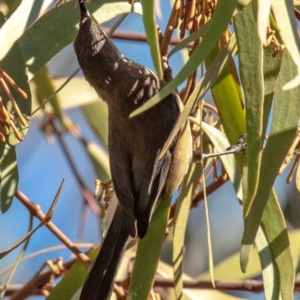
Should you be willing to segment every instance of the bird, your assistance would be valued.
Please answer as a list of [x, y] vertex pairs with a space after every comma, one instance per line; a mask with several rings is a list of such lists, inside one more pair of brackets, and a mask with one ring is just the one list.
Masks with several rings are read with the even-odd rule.
[[129, 238], [134, 239], [138, 238], [142, 239], [146, 234], [151, 217], [161, 195], [171, 195], [179, 186], [188, 168], [192, 154], [192, 139], [189, 124], [187, 120], [175, 137], [167, 150], [160, 159], [159, 154], [170, 134], [181, 112], [183, 105], [177, 93], [172, 92], [156, 105], [136, 117], [128, 118], [131, 113], [160, 91], [167, 83], [164, 79], [160, 79], [152, 70], [125, 57], [117, 48], [98, 23], [94, 21], [88, 11], [84, 0], [78, 0], [81, 14], [78, 33], [74, 41], [74, 49], [85, 78], [98, 94], [100, 98], [106, 102], [108, 107], [108, 147], [110, 167], [113, 185], [118, 201], [118, 205], [111, 223], [94, 264], [82, 288], [80, 300], [103, 300], [110, 299], [113, 290], [115, 274]]

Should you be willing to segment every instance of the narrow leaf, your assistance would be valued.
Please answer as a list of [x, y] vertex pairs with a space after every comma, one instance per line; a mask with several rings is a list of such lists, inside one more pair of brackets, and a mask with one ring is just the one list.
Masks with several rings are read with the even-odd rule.
[[[269, 197], [277, 174], [283, 160], [295, 136], [298, 125], [300, 104], [298, 98], [300, 87], [286, 91], [282, 89], [283, 84], [296, 73], [296, 68], [291, 57], [286, 50], [284, 57], [277, 84], [274, 96], [274, 111], [272, 120], [271, 131], [262, 158], [260, 174], [260, 180], [256, 194], [250, 211], [245, 223], [245, 229], [242, 242], [242, 248], [243, 258], [247, 257], [256, 235], [262, 218], [263, 217], [265, 231], [269, 230], [272, 234], [273, 238], [281, 241], [280, 254], [286, 253], [286, 263], [288, 263], [289, 251], [288, 243], [286, 241], [286, 230], [281, 211], [274, 197]], [[283, 299], [290, 299], [291, 282], [294, 275], [293, 268], [288, 270], [289, 274], [285, 274], [285, 277], [280, 276], [281, 280], [281, 288], [285, 287], [282, 281], [284, 280], [286, 285], [284, 290], [282, 290], [282, 295]], [[276, 253], [275, 259], [279, 258], [275, 245], [270, 239], [270, 232], [266, 235], [269, 240], [272, 252]], [[263, 215], [265, 211], [269, 212], [269, 216], [266, 220]], [[267, 227], [264, 223], [268, 220], [268, 222], [274, 221]], [[275, 231], [274, 225], [279, 226]]]
[[17, 163], [15, 146], [11, 146], [8, 144], [3, 144], [2, 142], [1, 148], [5, 148], [0, 160], [1, 176], [1, 210], [4, 214], [10, 207], [18, 185], [19, 177]]
[[237, 50], [236, 46], [236, 42], [235, 35], [233, 35], [227, 46], [223, 48], [219, 54], [210, 66], [205, 74], [195, 88], [192, 94], [189, 98], [174, 127], [169, 137], [161, 151], [160, 156], [161, 158], [169, 147], [174, 138], [178, 131], [189, 115], [191, 111], [195, 106], [201, 100], [205, 94], [217, 80], [224, 69], [229, 60], [233, 57]]
[[[277, 289], [280, 281], [279, 289], [283, 300], [293, 300], [293, 295], [295, 274], [293, 258], [292, 257], [289, 239], [283, 214], [281, 210], [280, 205], [277, 199], [274, 191], [272, 191], [265, 209], [264, 214], [262, 219], [263, 229], [269, 243], [269, 247], [271, 251], [277, 267], [279, 275], [279, 283], [277, 279], [274, 283], [277, 283]], [[270, 257], [264, 256], [263, 264], [266, 266], [270, 264]], [[273, 288], [271, 284], [269, 287], [269, 293], [271, 293]], [[266, 252], [264, 248], [260, 248], [262, 252]], [[277, 298], [271, 298], [274, 299], [279, 299]]]
[[20, 4], [4, 25], [0, 31], [0, 40], [5, 41], [0, 48], [0, 61], [8, 54], [10, 50], [13, 46], [18, 40], [25, 31], [28, 26], [30, 25], [29, 21], [31, 16], [38, 14], [38, 9], [42, 7], [43, 3], [47, 0], [23, 0]]
[[163, 77], [162, 67], [161, 56], [158, 40], [158, 35], [157, 26], [155, 20], [155, 14], [154, 10], [155, 2], [154, 0], [150, 0], [146, 1], [142, 1], [144, 26], [148, 44], [150, 48], [152, 59], [154, 63], [155, 68], [159, 78]]
[[258, 32], [260, 39], [264, 45], [266, 43], [267, 35], [267, 31], [269, 24], [269, 17], [271, 6], [271, 0], [260, 1], [255, 0], [257, 1], [257, 20]]
[[[36, 92], [39, 103], [40, 104], [53, 94], [54, 94], [55, 90], [47, 69], [45, 65], [36, 73], [33, 79], [36, 85]], [[56, 117], [63, 123], [64, 121], [63, 115], [57, 95], [54, 95], [49, 103], [52, 107], [54, 111]]]
[[[16, 113], [8, 96], [1, 88], [0, 93], [7, 110], [15, 117], [13, 122], [21, 138], [23, 138], [27, 132], [29, 125], [30, 121], [31, 105], [31, 94], [28, 82], [27, 72], [26, 68], [21, 51], [20, 50], [19, 45], [16, 41], [13, 45], [9, 52], [0, 61], [0, 66], [15, 82], [27, 95], [27, 99], [23, 99], [9, 84], [8, 86], [9, 90], [15, 100], [18, 107], [22, 115], [25, 120], [25, 125], [21, 124], [20, 120], [16, 115]], [[11, 145], [15, 145], [21, 141], [17, 138], [11, 125], [9, 128], [10, 133], [8, 137], [8, 143]], [[0, 11], [0, 24], [4, 23], [5, 19], [4, 15]], [[2, 26], [0, 31], [2, 31]]]
[[284, 85], [282, 89], [290, 89], [295, 87], [300, 84], [300, 42], [299, 37], [296, 20], [294, 14], [294, 10], [292, 1], [284, 0], [286, 1], [282, 1], [272, 0], [272, 10], [274, 14], [277, 23], [280, 30], [279, 33], [297, 68], [296, 74], [292, 80]]
[[103, 102], [102, 102], [98, 100], [96, 102], [82, 106], [81, 107], [83, 113], [87, 121], [90, 125], [98, 137], [101, 142], [107, 147], [108, 145], [108, 112], [107, 105]]
[[[243, 100], [242, 95], [241, 88], [239, 84], [232, 73], [236, 73], [235, 66], [233, 59], [229, 59], [229, 63], [224, 69], [217, 80], [211, 88], [212, 95], [218, 111], [221, 122], [225, 132], [228, 139], [231, 144], [235, 144], [239, 137], [246, 132], [245, 123], [245, 112], [243, 106]], [[209, 68], [211, 64], [220, 52], [219, 46], [217, 45], [210, 54], [205, 60], [206, 68]], [[240, 164], [243, 165], [243, 156], [237, 154], [236, 159], [240, 159]]]
[[209, 24], [209, 21], [202, 26], [191, 34], [182, 40], [170, 51], [168, 56], [170, 57], [177, 52], [184, 48], [188, 46], [188, 44], [192, 42], [206, 34], [207, 29]]
[[[146, 235], [144, 238], [139, 240], [138, 245], [135, 262], [133, 270], [129, 289], [127, 298], [128, 300], [143, 299], [148, 299], [152, 286], [154, 278], [160, 258], [161, 249], [165, 234], [166, 227], [168, 219], [171, 197], [167, 195], [162, 198], [160, 203], [154, 213]], [[145, 262], [147, 262], [147, 268], [145, 268]]]
[[80, 139], [80, 140], [85, 148], [93, 164], [98, 179], [99, 179], [103, 182], [108, 182], [111, 178], [109, 165], [109, 161], [108, 152], [106, 151], [97, 144], [93, 142], [84, 140], [85, 139]]
[[191, 74], [197, 69], [200, 64], [206, 57], [210, 52], [218, 41], [226, 29], [237, 3], [237, 0], [228, 0], [226, 1], [218, 1], [217, 5], [212, 18], [206, 32], [201, 42], [192, 55], [188, 61], [175, 78], [165, 87], [157, 94], [148, 101], [143, 105], [131, 113], [130, 117], [133, 117], [145, 111], [159, 102], [163, 99], [173, 91]]
[[[28, 70], [30, 80], [38, 70], [48, 62], [51, 58], [74, 40], [77, 33], [77, 26], [80, 19], [78, 10], [74, 13], [74, 4], [71, 2], [67, 2], [59, 7], [58, 9], [54, 8], [40, 18], [23, 34], [19, 42]], [[131, 5], [124, 1], [104, 3], [97, 1], [93, 1], [87, 6], [92, 15], [101, 23], [105, 22], [122, 13], [131, 12], [142, 13], [140, 3], [135, 3]], [[39, 52], [35, 50], [39, 48]]]
[[182, 266], [183, 255], [184, 251], [184, 247], [185, 235], [188, 217], [190, 210], [191, 202], [193, 194], [195, 189], [195, 185], [199, 182], [199, 179], [202, 173], [202, 169], [199, 164], [193, 164], [190, 168], [182, 183], [180, 191], [180, 195], [176, 201], [176, 211], [174, 221], [173, 237], [172, 246], [172, 257], [174, 276], [174, 282], [176, 299], [181, 299], [183, 291]]
[[[283, 294], [288, 295], [286, 299], [289, 299], [290, 292], [293, 285], [294, 270], [293, 263], [283, 216], [275, 195], [271, 194], [262, 218], [262, 227], [258, 231], [255, 240], [256, 245], [259, 255], [262, 271], [265, 282], [265, 293], [268, 299], [278, 299], [278, 293], [284, 291]], [[243, 197], [241, 183], [241, 177], [233, 155], [221, 156], [222, 162], [236, 191], [237, 196], [241, 203]], [[217, 150], [221, 151], [228, 146], [228, 142], [224, 134], [215, 128], [207, 124], [203, 123], [203, 129], [210, 138]], [[251, 253], [251, 265], [244, 276], [240, 274], [238, 278], [248, 278], [258, 272], [257, 262], [253, 262], [253, 248], [248, 246], [247, 262]], [[223, 269], [228, 275], [228, 268], [225, 263], [225, 267], [217, 267], [215, 273], [217, 277], [220, 278]], [[242, 246], [241, 257], [245, 251]], [[257, 267], [253, 269], [253, 263]], [[232, 265], [233, 261], [227, 263]], [[245, 271], [245, 265], [242, 270]], [[208, 273], [205, 277], [208, 278]]]
[[259, 170], [261, 162], [262, 135], [263, 123], [263, 103], [264, 95], [263, 72], [263, 50], [262, 43], [258, 36], [257, 27], [254, 19], [251, 2], [238, 14], [234, 18], [234, 26], [237, 37], [238, 50], [239, 54], [239, 62], [241, 78], [244, 93], [246, 110], [247, 147], [246, 165], [244, 166], [243, 177], [244, 203], [243, 201], [244, 212], [244, 216], [248, 215], [254, 196], [256, 192], [259, 180]]
[[[50, 294], [46, 299], [49, 300], [74, 299], [72, 298], [83, 285], [85, 280], [88, 273], [88, 269], [86, 265], [84, 265], [81, 261], [77, 261], [65, 275], [62, 279], [53, 289]], [[88, 256], [91, 260], [95, 260], [98, 253], [100, 249], [96, 249], [88, 253]]]

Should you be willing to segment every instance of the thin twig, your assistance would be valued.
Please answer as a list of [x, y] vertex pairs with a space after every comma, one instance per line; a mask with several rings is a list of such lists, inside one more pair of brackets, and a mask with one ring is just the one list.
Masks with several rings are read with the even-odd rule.
[[89, 206], [96, 215], [99, 216], [101, 212], [101, 210], [93, 195], [90, 192], [86, 186], [81, 178], [80, 173], [79, 173], [75, 164], [73, 161], [65, 142], [63, 139], [61, 132], [58, 130], [53, 120], [49, 120], [50, 123], [53, 129], [53, 131], [56, 135], [58, 139], [58, 141], [70, 167], [75, 178], [76, 179], [81, 190], [81, 193], [84, 199]]
[[[90, 259], [76, 247], [72, 241], [51, 221], [49, 221], [45, 226], [64, 244], [69, 248], [71, 252], [79, 258], [82, 262], [86, 264], [90, 264]], [[19, 190], [17, 190], [15, 194], [16, 198], [22, 203], [33, 216], [37, 217], [40, 221], [44, 220], [45, 216], [45, 215], [42, 211], [39, 206], [34, 203], [24, 194]]]
[[[215, 289], [210, 281], [200, 281], [183, 280], [183, 288], [188, 289], [213, 289], [225, 291], [246, 291], [255, 293], [259, 293], [264, 291], [264, 286], [263, 281], [247, 279], [248, 280], [241, 280], [227, 281], [223, 280], [215, 282]], [[31, 287], [31, 293], [24, 293], [25, 286], [18, 284], [13, 284], [8, 286], [5, 296], [9, 296], [14, 294], [11, 300], [17, 299], [21, 299], [14, 296], [18, 295], [22, 295], [22, 299], [25, 295], [27, 297], [31, 295], [42, 295], [41, 291], [35, 287], [40, 286], [44, 286], [48, 283], [47, 278], [53, 275], [52, 271], [47, 271], [42, 274], [38, 274], [34, 277], [34, 281], [31, 282], [31, 286], [26, 286], [26, 291], [29, 291]], [[165, 279], [160, 277], [156, 277], [153, 287], [159, 287], [170, 288], [174, 287], [174, 281], [170, 279]], [[294, 292], [300, 291], [300, 279], [296, 279], [294, 286]], [[67, 270], [77, 261], [73, 260], [63, 265], [65, 266], [68, 264]], [[117, 282], [118, 286], [123, 286], [127, 281], [125, 280], [121, 282]], [[0, 290], [2, 287], [0, 284]]]
[[[55, 251], [68, 249], [65, 244], [61, 244], [59, 245], [53, 246], [39, 250], [35, 252], [29, 254], [23, 257], [20, 261], [20, 263], [23, 263], [31, 259], [50, 252], [54, 252]], [[79, 248], [85, 248], [90, 249], [95, 246], [94, 245], [93, 243], [75, 243], [75, 245]], [[9, 265], [1, 270], [0, 273], [0, 277], [1, 277], [6, 273], [10, 271], [14, 266], [14, 262], [13, 264]]]

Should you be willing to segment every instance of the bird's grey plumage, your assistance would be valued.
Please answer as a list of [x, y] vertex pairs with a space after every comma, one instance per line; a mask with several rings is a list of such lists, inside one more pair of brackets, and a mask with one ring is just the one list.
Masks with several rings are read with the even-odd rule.
[[[157, 105], [136, 117], [129, 119], [130, 113], [143, 104], [164, 87], [167, 82], [158, 78], [156, 74], [147, 68], [130, 60], [123, 55], [101, 29], [97, 23], [92, 20], [85, 8], [84, 1], [80, 0], [81, 18], [79, 31], [74, 43], [74, 48], [80, 65], [86, 79], [108, 105], [109, 119], [109, 150], [111, 174], [115, 191], [119, 201], [119, 205], [96, 262], [84, 286], [81, 299], [109, 299], [110, 293], [103, 285], [108, 283], [110, 291], [113, 285], [113, 279], [128, 236], [143, 238], [146, 233], [153, 210], [161, 193], [171, 194], [179, 185], [185, 172], [191, 156], [191, 139], [188, 125], [185, 125], [163, 157], [157, 161], [157, 156], [162, 148], [177, 120], [180, 112], [180, 100], [176, 94], [172, 93]], [[187, 137], [187, 141], [184, 146], [177, 137]], [[184, 150], [179, 153], [178, 148]]]

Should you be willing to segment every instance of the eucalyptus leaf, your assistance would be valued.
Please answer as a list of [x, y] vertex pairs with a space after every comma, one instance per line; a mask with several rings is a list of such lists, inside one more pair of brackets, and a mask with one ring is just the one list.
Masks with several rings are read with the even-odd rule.
[[23, 0], [1, 29], [0, 32], [0, 40], [5, 41], [0, 48], [0, 61], [7, 55], [14, 44], [18, 42], [18, 40], [38, 15], [40, 10], [43, 6], [44, 2], [49, 4], [49, 0]]
[[247, 153], [246, 160], [243, 172], [243, 180], [244, 200], [243, 205], [244, 211], [244, 215], [247, 216], [257, 189], [259, 178], [259, 172], [261, 161], [261, 157], [263, 121], [264, 85], [263, 78], [263, 49], [261, 40], [259, 38], [257, 28], [254, 17], [252, 7], [252, 3], [250, 3], [238, 14], [234, 18], [234, 26], [237, 37], [237, 41], [239, 54], [239, 61], [241, 81], [244, 93], [246, 110]]
[[229, 61], [234, 55], [237, 49], [235, 35], [233, 35], [230, 40], [226, 47], [225, 46], [207, 70], [207, 71], [195, 88], [193, 92], [189, 98], [174, 127], [163, 147], [160, 153], [159, 158], [161, 158], [169, 147], [175, 136], [182, 125], [188, 117], [192, 109], [201, 101], [205, 94], [213, 85], [217, 80], [222, 72]]
[[106, 103], [98, 100], [96, 102], [81, 106], [81, 108], [87, 121], [90, 125], [98, 137], [101, 142], [107, 147], [108, 147], [108, 111]]
[[184, 245], [186, 229], [189, 214], [194, 191], [196, 186], [198, 183], [202, 173], [202, 169], [200, 164], [192, 164], [189, 170], [183, 180], [180, 190], [180, 194], [176, 202], [176, 211], [174, 221], [173, 237], [172, 246], [172, 258], [174, 274], [174, 284], [176, 299], [181, 299], [183, 286], [182, 269], [182, 264], [184, 249]]
[[[78, 260], [71, 268], [57, 285], [53, 289], [50, 294], [46, 299], [48, 300], [52, 300], [71, 299], [78, 291], [82, 286], [88, 273], [88, 267]], [[95, 249], [88, 254], [88, 257], [93, 260], [95, 260], [98, 253], [100, 249]]]
[[[28, 70], [30, 80], [38, 70], [43, 66], [55, 55], [75, 39], [78, 29], [77, 29], [80, 18], [78, 10], [74, 12], [74, 5], [71, 1], [61, 5], [60, 5], [58, 9], [54, 8], [40, 18], [22, 35], [19, 41], [22, 53]], [[107, 3], [96, 1], [92, 1], [88, 6], [89, 10], [99, 23], [103, 23], [123, 13], [134, 12], [141, 14], [141, 3], [135, 3], [131, 5], [126, 1], [112, 1]], [[39, 52], [35, 50], [39, 48]]]
[[158, 40], [158, 33], [157, 26], [155, 20], [155, 16], [154, 9], [155, 1], [153, 0], [148, 0], [146, 1], [142, 1], [143, 13], [143, 18], [146, 36], [147, 37], [147, 41], [149, 45], [153, 62], [157, 73], [159, 78], [163, 78], [162, 65], [160, 50]]
[[149, 100], [143, 105], [131, 113], [130, 117], [133, 117], [145, 111], [156, 104], [162, 100], [172, 92], [187, 78], [192, 74], [206, 57], [213, 48], [227, 28], [230, 19], [237, 4], [237, 0], [229, 0], [225, 1], [218, 1], [217, 5], [214, 12], [213, 16], [207, 29], [206, 33], [203, 38], [199, 45], [195, 50], [188, 61], [185, 65], [168, 85], [163, 88], [162, 90]]
[[[0, 60], [0, 68], [4, 70], [27, 95], [27, 99], [23, 99], [18, 92], [7, 83], [10, 92], [15, 100], [20, 112], [24, 119], [24, 124], [21, 123], [19, 118], [17, 117], [16, 112], [7, 94], [0, 88], [0, 94], [7, 110], [15, 117], [13, 122], [20, 136], [20, 138], [17, 137], [14, 131], [10, 125], [9, 130], [8, 143], [11, 145], [17, 145], [27, 132], [29, 125], [30, 121], [31, 105], [31, 94], [29, 86], [28, 81], [27, 73], [22, 54], [19, 47], [19, 43], [14, 43], [12, 47], [8, 53]], [[0, 24], [4, 24], [5, 18], [0, 11]], [[0, 32], [1, 32], [3, 27], [2, 26]]]
[[272, 0], [272, 10], [274, 14], [277, 24], [280, 29], [279, 33], [297, 68], [297, 72], [293, 79], [291, 79], [287, 84], [286, 82], [282, 89], [290, 89], [295, 87], [300, 84], [300, 43], [296, 20], [294, 14], [294, 10], [292, 1], [284, 0], [286, 1], [280, 1]]
[[[162, 245], [164, 239], [166, 227], [168, 219], [171, 198], [168, 194], [162, 197], [162, 198], [158, 206], [154, 212], [148, 228], [147, 234], [144, 238], [139, 240], [138, 245], [135, 262], [130, 283], [127, 299], [129, 300], [142, 299], [148, 299], [152, 286], [159, 261]], [[145, 269], [145, 262], [147, 262], [147, 269]]]
[[15, 146], [10, 145], [1, 143], [0, 147], [5, 149], [4, 150], [0, 160], [1, 176], [1, 210], [4, 214], [10, 207], [18, 185], [19, 178], [18, 167], [17, 163]]

